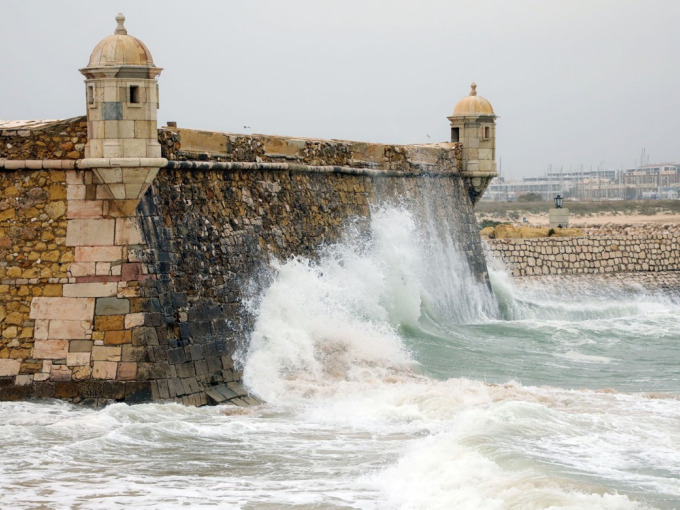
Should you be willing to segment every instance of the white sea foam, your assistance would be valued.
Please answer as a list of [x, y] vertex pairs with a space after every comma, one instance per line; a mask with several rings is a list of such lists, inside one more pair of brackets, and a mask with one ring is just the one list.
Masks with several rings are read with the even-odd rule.
[[567, 359], [583, 362], [590, 363], [611, 363], [612, 359], [608, 357], [583, 354], [576, 351], [570, 350], [570, 351], [554, 354], [558, 357], [561, 357]]

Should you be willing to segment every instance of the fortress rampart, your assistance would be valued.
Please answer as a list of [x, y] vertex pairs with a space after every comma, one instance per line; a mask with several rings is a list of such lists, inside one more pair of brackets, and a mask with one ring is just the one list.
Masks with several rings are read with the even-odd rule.
[[[320, 247], [338, 239], [349, 222], [370, 216], [370, 207], [386, 197], [415, 197], [430, 193], [440, 211], [466, 231], [465, 251], [482, 279], [486, 269], [469, 196], [461, 171], [460, 144], [401, 146], [205, 132], [172, 128], [159, 129], [162, 158], [156, 174], [131, 216], [120, 210], [108, 185], [90, 168], [83, 168], [82, 148], [87, 141], [85, 117], [4, 129], [0, 134], [0, 188], [3, 194], [0, 210], [0, 399], [47, 397], [97, 404], [109, 401], [172, 400], [194, 405], [227, 402], [243, 405], [254, 402], [240, 386], [241, 375], [234, 363], [233, 354], [244, 343], [253, 319], [242, 304], [272, 258], [284, 259], [296, 255], [314, 257]], [[107, 170], [119, 171], [122, 184], [124, 168], [109, 160]], [[72, 159], [54, 159], [71, 153]]]

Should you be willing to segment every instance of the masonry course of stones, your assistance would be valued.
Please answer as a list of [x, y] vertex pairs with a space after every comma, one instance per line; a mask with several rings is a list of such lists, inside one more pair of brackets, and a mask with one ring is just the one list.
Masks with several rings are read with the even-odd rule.
[[594, 229], [589, 229], [583, 237], [560, 238], [510, 239], [499, 239], [487, 240], [486, 243], [491, 253], [502, 261], [513, 276], [520, 276], [621, 273], [632, 272], [663, 272], [680, 270], [680, 225], [615, 226], [615, 224]]

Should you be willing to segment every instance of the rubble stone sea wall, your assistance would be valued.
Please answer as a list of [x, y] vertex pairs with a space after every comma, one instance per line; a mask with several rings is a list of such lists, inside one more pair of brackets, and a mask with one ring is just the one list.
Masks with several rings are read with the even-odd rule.
[[[161, 170], [139, 208], [140, 223], [146, 243], [142, 257], [154, 278], [142, 283], [149, 319], [146, 334], [149, 359], [157, 369], [151, 386], [154, 399], [178, 399], [190, 403], [218, 402], [250, 400], [240, 385], [241, 374], [233, 354], [244, 349], [255, 318], [246, 304], [259, 293], [273, 275], [269, 263], [273, 260], [285, 261], [294, 256], [303, 256], [315, 260], [324, 246], [339, 240], [349, 225], [365, 230], [372, 205], [379, 203], [381, 198], [418, 197], [432, 186], [439, 190], [438, 212], [464, 228], [463, 245], [480, 278], [487, 277], [484, 257], [470, 200], [461, 179], [454, 175], [427, 176], [366, 174], [328, 168], [287, 170], [279, 169], [167, 168]], [[333, 163], [332, 156], [327, 156], [319, 163]]]
[[623, 226], [612, 225], [588, 229], [583, 237], [558, 237], [523, 239], [490, 239], [485, 241], [492, 255], [501, 260], [513, 276], [568, 275], [595, 275], [619, 273], [640, 273], [680, 271], [680, 225], [667, 225]]

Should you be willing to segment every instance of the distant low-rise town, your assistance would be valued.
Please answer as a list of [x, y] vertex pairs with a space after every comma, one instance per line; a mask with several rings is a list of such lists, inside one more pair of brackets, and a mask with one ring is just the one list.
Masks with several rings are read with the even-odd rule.
[[600, 169], [587, 171], [547, 172], [545, 176], [525, 178], [521, 181], [507, 180], [501, 176], [494, 179], [489, 186], [483, 198], [486, 201], [514, 201], [525, 195], [539, 196], [544, 200], [552, 200], [558, 193], [567, 199], [600, 201], [607, 200], [632, 200], [639, 199], [658, 200], [680, 199], [680, 163], [659, 163], [657, 164], [646, 164], [626, 170], [612, 170]]

